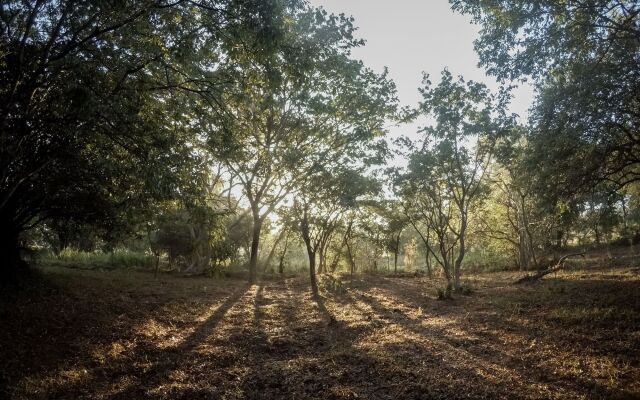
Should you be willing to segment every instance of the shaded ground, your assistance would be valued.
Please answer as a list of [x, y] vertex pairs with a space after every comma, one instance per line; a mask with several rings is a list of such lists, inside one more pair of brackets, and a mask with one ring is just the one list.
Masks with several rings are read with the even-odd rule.
[[533, 286], [511, 286], [515, 274], [487, 274], [467, 278], [475, 292], [449, 301], [435, 300], [435, 287], [442, 283], [421, 278], [361, 277], [351, 282], [348, 277], [324, 290], [322, 298], [314, 302], [305, 279], [265, 281], [252, 287], [236, 280], [218, 281], [202, 278], [154, 277], [144, 273], [80, 271], [49, 267], [20, 294], [3, 294], [0, 315], [0, 397], [16, 398], [167, 399], [321, 398], [406, 399], [504, 398], [523, 399], [625, 399], [640, 398], [640, 269], [636, 266], [577, 269], [553, 275]]

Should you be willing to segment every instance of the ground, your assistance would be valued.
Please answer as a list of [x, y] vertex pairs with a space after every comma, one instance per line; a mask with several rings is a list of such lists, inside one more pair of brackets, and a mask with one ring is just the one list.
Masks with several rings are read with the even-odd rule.
[[496, 273], [467, 276], [464, 283], [473, 288], [472, 294], [455, 296], [453, 300], [436, 300], [436, 290], [443, 282], [423, 277], [372, 275], [323, 279], [322, 297], [313, 299], [306, 278], [265, 279], [253, 286], [238, 280], [178, 277], [128, 271], [84, 271], [46, 266], [21, 289], [3, 293], [0, 313], [0, 398], [31, 399], [248, 399], [437, 399], [476, 398], [495, 399], [640, 399], [640, 269], [634, 256], [602, 266], [589, 265], [589, 259], [578, 267], [551, 275], [534, 285], [512, 285], [517, 273]]

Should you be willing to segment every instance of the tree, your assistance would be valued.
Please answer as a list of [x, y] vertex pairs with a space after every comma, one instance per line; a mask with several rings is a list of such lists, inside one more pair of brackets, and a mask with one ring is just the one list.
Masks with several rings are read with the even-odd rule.
[[567, 194], [584, 191], [603, 181], [612, 181], [621, 187], [640, 179], [640, 74], [640, 3], [633, 1], [607, 1], [579, 0], [575, 1], [537, 0], [524, 3], [512, 0], [499, 2], [499, 6], [493, 1], [450, 0], [454, 9], [472, 16], [474, 21], [482, 26], [480, 37], [475, 44], [482, 65], [493, 75], [502, 80], [532, 79], [539, 93], [537, 97], [531, 120], [532, 128], [529, 139], [531, 147], [530, 167], [539, 171], [537, 182], [541, 192], [561, 192]]
[[[476, 222], [473, 230], [483, 239], [483, 247], [498, 253], [511, 253], [521, 271], [527, 271], [532, 268], [538, 268], [538, 251], [549, 242], [544, 240], [549, 237], [553, 228], [554, 210], [544, 206], [543, 199], [536, 193], [528, 176], [521, 171], [520, 157], [509, 159], [498, 156], [499, 161], [491, 164], [487, 176], [488, 194], [473, 212]], [[523, 155], [524, 147], [517, 147], [513, 153]]]
[[307, 251], [309, 262], [310, 279], [312, 292], [317, 295], [318, 291], [316, 272], [316, 258], [319, 254], [322, 266], [325, 262], [325, 251], [333, 234], [348, 211], [356, 207], [361, 197], [376, 191], [377, 186], [375, 181], [365, 178], [361, 171], [342, 168], [317, 175], [308, 181], [308, 186], [298, 192], [294, 205], [293, 210], [298, 220], [300, 232]]
[[255, 45], [247, 50], [238, 50], [231, 54], [229, 65], [239, 76], [237, 83], [224, 99], [231, 111], [229, 115], [215, 116], [207, 121], [210, 131], [210, 149], [217, 158], [224, 161], [229, 170], [239, 181], [250, 206], [253, 222], [253, 230], [250, 263], [250, 280], [256, 280], [259, 244], [264, 221], [282, 202], [306, 184], [310, 178], [321, 172], [324, 165], [333, 163], [340, 154], [341, 149], [354, 148], [381, 132], [382, 121], [394, 104], [394, 88], [384, 75], [380, 76], [364, 68], [362, 64], [349, 58], [350, 49], [362, 43], [354, 38], [352, 20], [342, 16], [328, 15], [325, 11], [295, 4], [279, 9], [276, 14], [269, 15], [262, 23], [277, 26], [278, 38], [274, 54], [265, 56]]
[[441, 266], [448, 284], [453, 286], [452, 275], [453, 252], [457, 243], [457, 236], [449, 232], [454, 226], [454, 202], [449, 198], [445, 183], [431, 172], [434, 160], [433, 155], [426, 153], [414, 153], [411, 158], [407, 171], [396, 178], [396, 193], [401, 197], [403, 210], [409, 222], [421, 238], [428, 252], [432, 254], [437, 264]]
[[[485, 174], [494, 151], [495, 143], [508, 132], [513, 117], [506, 115], [505, 109], [507, 98], [503, 93], [493, 96], [483, 84], [471, 81], [466, 82], [461, 78], [455, 80], [446, 69], [439, 84], [434, 88], [426, 75], [424, 79], [424, 87], [420, 89], [423, 99], [418, 108], [418, 112], [434, 118], [435, 123], [422, 129], [425, 138], [420, 149], [411, 155], [407, 174], [400, 180], [403, 193], [409, 202], [407, 215], [418, 215], [437, 236], [440, 257], [436, 259], [445, 271], [445, 275], [449, 280], [449, 266], [451, 266], [452, 278], [451, 283], [457, 291], [460, 287], [460, 272], [466, 249], [466, 235], [469, 222], [469, 209], [480, 196]], [[455, 248], [457, 253], [454, 260], [449, 261]], [[413, 222], [415, 230], [419, 230], [417, 222]], [[422, 234], [423, 240], [427, 245], [426, 235]]]
[[394, 273], [397, 273], [398, 258], [401, 248], [401, 238], [403, 233], [409, 222], [399, 203], [392, 201], [388, 201], [384, 202], [380, 202], [378, 207], [374, 209], [385, 220], [385, 227], [383, 228], [386, 238], [386, 250], [394, 254]]
[[48, 220], [63, 220], [72, 216], [76, 221], [103, 225], [108, 231], [129, 217], [146, 209], [149, 201], [174, 197], [182, 175], [175, 173], [193, 165], [193, 152], [188, 143], [193, 137], [185, 111], [194, 97], [214, 99], [221, 84], [217, 77], [219, 31], [225, 24], [224, 1], [174, 2], [143, 0], [127, 2], [87, 2], [40, 0], [36, 1], [4, 1], [0, 13], [0, 192], [0, 262], [5, 273], [19, 263], [19, 237], [23, 232]]

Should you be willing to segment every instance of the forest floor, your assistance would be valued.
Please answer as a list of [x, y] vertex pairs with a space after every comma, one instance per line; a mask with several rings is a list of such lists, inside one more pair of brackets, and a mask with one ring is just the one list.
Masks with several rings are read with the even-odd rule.
[[554, 274], [533, 285], [513, 285], [517, 273], [496, 273], [465, 276], [465, 283], [473, 288], [472, 294], [441, 301], [434, 295], [443, 282], [422, 277], [394, 277], [382, 275], [343, 276], [338, 282], [325, 279], [321, 299], [312, 298], [306, 278], [270, 279], [250, 286], [241, 281], [188, 278], [127, 271], [88, 271], [46, 266], [21, 290], [2, 293], [0, 305], [0, 398], [31, 399], [276, 399], [478, 399], [640, 399], [640, 259], [627, 255], [601, 262], [588, 259], [577, 267]]

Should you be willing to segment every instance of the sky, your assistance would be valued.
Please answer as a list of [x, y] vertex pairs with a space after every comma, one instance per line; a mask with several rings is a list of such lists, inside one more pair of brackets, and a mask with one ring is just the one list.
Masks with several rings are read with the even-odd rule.
[[[358, 37], [366, 40], [366, 45], [355, 49], [352, 54], [354, 58], [361, 59], [365, 65], [379, 72], [386, 66], [397, 87], [399, 100], [402, 106], [415, 106], [420, 98], [417, 88], [421, 85], [423, 71], [429, 74], [434, 84], [439, 81], [440, 73], [446, 66], [454, 76], [461, 75], [467, 80], [473, 80], [485, 83], [490, 89], [497, 90], [498, 86], [493, 78], [487, 76], [482, 68], [478, 67], [479, 59], [473, 48], [473, 41], [478, 37], [479, 27], [471, 24], [469, 17], [452, 11], [447, 0], [310, 0], [312, 5], [324, 7], [327, 11], [337, 14], [342, 13], [355, 18], [354, 24], [359, 28], [356, 33]], [[525, 119], [533, 98], [533, 90], [527, 86], [514, 91], [514, 98], [511, 105], [511, 110]], [[389, 128], [391, 138], [403, 135], [416, 138], [417, 124]]]

